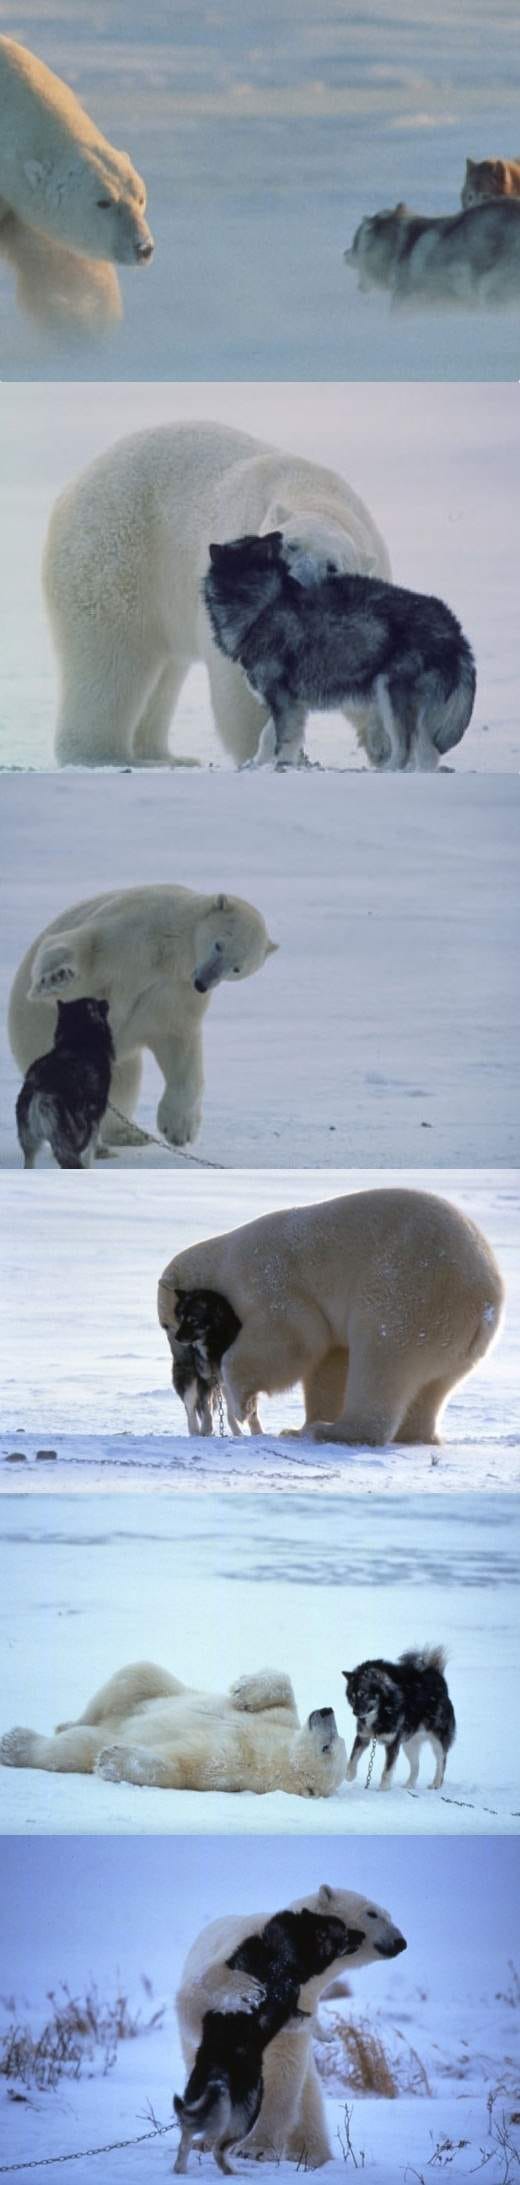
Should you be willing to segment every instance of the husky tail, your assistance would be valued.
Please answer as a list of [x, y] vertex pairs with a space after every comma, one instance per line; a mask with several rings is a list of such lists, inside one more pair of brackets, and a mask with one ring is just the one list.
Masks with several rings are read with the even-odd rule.
[[476, 692], [476, 670], [473, 655], [468, 642], [460, 632], [454, 680], [448, 690], [445, 678], [438, 669], [427, 670], [421, 679], [422, 697], [418, 726], [428, 737], [441, 757], [461, 740], [471, 720]]
[[443, 1646], [431, 1647], [433, 1648], [411, 1649], [401, 1654], [398, 1661], [404, 1666], [413, 1668], [420, 1672], [433, 1669], [444, 1675], [447, 1662], [446, 1650]]

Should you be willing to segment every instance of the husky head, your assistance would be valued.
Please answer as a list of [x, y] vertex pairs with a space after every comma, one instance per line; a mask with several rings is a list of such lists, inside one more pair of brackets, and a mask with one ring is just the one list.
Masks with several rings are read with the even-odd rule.
[[378, 1661], [367, 1661], [351, 1671], [342, 1671], [345, 1680], [347, 1700], [356, 1718], [358, 1732], [376, 1737], [392, 1734], [397, 1725], [400, 1713], [400, 1696], [398, 1687], [387, 1667]]
[[109, 1005], [106, 999], [88, 997], [68, 1002], [58, 998], [54, 1043], [56, 1047], [76, 1048], [86, 1059], [92, 1049], [101, 1047], [112, 1057], [115, 1053], [108, 1019]]
[[270, 939], [263, 918], [251, 905], [239, 899], [222, 894], [211, 900], [197, 922], [194, 937], [192, 983], [197, 993], [205, 996], [222, 981], [246, 978], [259, 971], [270, 954], [276, 951], [278, 944]]
[[386, 209], [375, 215], [363, 219], [354, 236], [351, 247], [344, 254], [344, 262], [358, 270], [360, 290], [365, 292], [378, 287], [385, 287], [390, 284], [402, 247], [404, 230], [407, 222], [412, 216], [408, 207], [401, 201], [394, 209]]
[[230, 658], [238, 659], [246, 636], [260, 615], [279, 597], [284, 578], [281, 563], [281, 533], [274, 530], [264, 537], [256, 534], [247, 534], [227, 542], [210, 544], [210, 564], [203, 583], [203, 593], [214, 637], [221, 650]]

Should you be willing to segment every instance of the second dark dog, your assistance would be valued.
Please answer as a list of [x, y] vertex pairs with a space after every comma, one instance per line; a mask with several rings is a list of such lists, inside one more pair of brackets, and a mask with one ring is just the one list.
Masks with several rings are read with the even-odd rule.
[[109, 1097], [114, 1048], [108, 1017], [108, 1002], [91, 997], [69, 1002], [58, 1001], [53, 1047], [30, 1065], [16, 1103], [17, 1130], [26, 1168], [33, 1168], [40, 1147], [47, 1141], [58, 1165], [63, 1168], [89, 1167], [93, 1161]]
[[372, 764], [379, 768], [433, 770], [443, 755], [459, 742], [471, 718], [477, 679], [471, 650], [454, 615], [442, 601], [366, 576], [337, 573], [332, 562], [301, 556], [278, 530], [263, 537], [247, 536], [210, 547], [210, 566], [204, 584], [204, 596], [215, 639], [221, 650], [240, 664], [255, 695], [269, 707], [270, 717], [261, 734], [255, 763], [301, 764], [307, 712], [339, 707], [348, 713]]
[[387, 1747], [380, 1789], [389, 1787], [401, 1745], [407, 1755], [410, 1771], [406, 1787], [414, 1788], [417, 1782], [421, 1747], [428, 1740], [435, 1754], [435, 1772], [431, 1788], [440, 1789], [444, 1780], [447, 1756], [456, 1736], [456, 1720], [445, 1677], [446, 1656], [443, 1647], [404, 1652], [395, 1663], [378, 1658], [366, 1661], [351, 1671], [344, 1671], [347, 1699], [357, 1720], [357, 1730], [347, 1770], [347, 1780], [352, 1781], [356, 1776], [359, 1759], [374, 1739]]
[[[175, 1390], [185, 1406], [189, 1432], [193, 1436], [208, 1436], [214, 1433], [222, 1398], [220, 1370], [223, 1356], [240, 1332], [241, 1322], [225, 1297], [209, 1289], [176, 1294], [175, 1324], [166, 1330], [172, 1354], [172, 1377]], [[249, 1424], [252, 1433], [261, 1433], [256, 1407], [252, 1405], [249, 1412]], [[232, 1431], [239, 1432], [238, 1422], [232, 1420]]]

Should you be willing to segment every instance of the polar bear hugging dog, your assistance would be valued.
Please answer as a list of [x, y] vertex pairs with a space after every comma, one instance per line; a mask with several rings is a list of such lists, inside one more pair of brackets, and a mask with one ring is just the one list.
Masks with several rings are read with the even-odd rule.
[[332, 560], [338, 570], [390, 577], [387, 550], [365, 505], [337, 474], [218, 424], [166, 426], [138, 433], [117, 443], [64, 492], [52, 513], [44, 560], [44, 585], [63, 683], [55, 751], [62, 764], [171, 763], [168, 747], [170, 722], [188, 669], [198, 659], [207, 665], [215, 725], [226, 750], [238, 764], [253, 758], [267, 712], [253, 695], [240, 668], [216, 650], [201, 592], [211, 541], [225, 541], [246, 531], [264, 533], [279, 529], [317, 569]]
[[[115, 891], [67, 908], [32, 944], [18, 970], [10, 998], [9, 1029], [12, 1050], [22, 1071], [50, 1047], [56, 999], [89, 996], [108, 1001], [116, 1058], [111, 1080], [110, 1102], [130, 1120], [138, 1098], [143, 1048], [151, 1049], [166, 1082], [157, 1113], [158, 1126], [170, 1143], [182, 1145], [194, 1139], [200, 1125], [203, 1084], [202, 1028], [211, 993], [218, 984], [254, 975], [277, 946], [268, 936], [264, 920], [253, 906], [233, 896], [204, 896], [182, 887], [164, 885]], [[105, 1142], [125, 1142], [125, 1125], [108, 1112], [102, 1131]]]

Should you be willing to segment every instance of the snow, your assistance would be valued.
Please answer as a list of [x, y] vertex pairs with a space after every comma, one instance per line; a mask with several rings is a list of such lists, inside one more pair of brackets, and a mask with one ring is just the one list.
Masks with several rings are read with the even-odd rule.
[[[203, 1125], [193, 1151], [197, 1160], [248, 1167], [369, 1165], [381, 1167], [501, 1166], [518, 1162], [518, 852], [520, 785], [505, 777], [344, 779], [322, 775], [140, 774], [100, 777], [73, 771], [54, 776], [4, 777], [0, 802], [4, 910], [0, 948], [0, 1014], [4, 1026], [11, 981], [27, 945], [60, 910], [107, 887], [175, 881], [203, 891], [224, 888], [255, 903], [280, 947], [258, 975], [237, 985], [223, 983], [210, 1002], [204, 1029], [206, 1084]], [[4, 1031], [0, 1044], [0, 1164], [20, 1165], [14, 1110], [20, 1079]], [[119, 1151], [113, 1169], [155, 1167], [187, 1174], [186, 1161], [162, 1146]], [[147, 1055], [136, 1120], [154, 1133], [162, 1083], [156, 1063]], [[99, 1172], [86, 1185], [87, 1198], [102, 1188]]]
[[[480, 1225], [495, 1251], [506, 1282], [507, 1314], [496, 1344], [449, 1400], [441, 1450], [402, 1448], [366, 1452], [277, 1441], [281, 1427], [300, 1425], [302, 1410], [298, 1391], [259, 1404], [265, 1440], [188, 1440], [182, 1406], [171, 1389], [169, 1348], [156, 1316], [156, 1284], [172, 1253], [277, 1207], [314, 1203], [350, 1190], [372, 1188], [381, 1183], [380, 1171], [287, 1171], [176, 1172], [169, 1187], [165, 1173], [109, 1174], [104, 1163], [100, 1171], [3, 1175], [5, 1293], [1, 1325], [3, 1452], [25, 1459], [23, 1483], [56, 1490], [77, 1473], [90, 1486], [106, 1481], [135, 1485], [140, 1476], [172, 1486], [293, 1487], [315, 1480], [345, 1492], [478, 1490], [511, 1487], [518, 1476], [518, 1346], [520, 1269], [517, 1172], [396, 1171], [392, 1180], [447, 1195]], [[17, 1485], [22, 1473], [3, 1460], [0, 1466], [0, 1488]], [[44, 1446], [57, 1450], [57, 1463], [36, 1464], [36, 1452]]]
[[[520, 446], [517, 385], [261, 385], [256, 371], [252, 385], [210, 383], [208, 350], [203, 384], [2, 386], [0, 398], [0, 460], [5, 514], [0, 539], [0, 584], [4, 613], [0, 724], [3, 766], [52, 766], [56, 694], [55, 665], [41, 596], [40, 561], [49, 515], [57, 494], [82, 469], [123, 434], [164, 423], [216, 419], [339, 471], [366, 502], [388, 543], [395, 582], [444, 597], [460, 619], [477, 655], [478, 687], [474, 717], [466, 736], [451, 756], [455, 772], [519, 772], [517, 564], [515, 510], [520, 488]], [[204, 670], [191, 672], [180, 697], [172, 741], [174, 751], [221, 767], [227, 762], [212, 727]], [[311, 721], [308, 744], [313, 759], [338, 768], [360, 768], [363, 763], [352, 731], [341, 716], [325, 715]], [[404, 810], [413, 781], [401, 783]], [[303, 379], [303, 360], [295, 365], [295, 378]], [[367, 376], [374, 378], [376, 351]]]
[[291, 1676], [301, 1720], [315, 1707], [333, 1704], [340, 1733], [351, 1750], [356, 1724], [345, 1699], [342, 1667], [382, 1654], [393, 1660], [408, 1646], [445, 1644], [458, 1729], [442, 1794], [428, 1794], [434, 1764], [429, 1748], [423, 1750], [417, 1794], [406, 1793], [407, 1762], [401, 1757], [394, 1788], [378, 1796], [384, 1751], [378, 1747], [371, 1789], [366, 1791], [366, 1758], [355, 1781], [328, 1799], [305, 1801], [283, 1792], [264, 1795], [166, 1791], [31, 1770], [0, 1769], [1, 1828], [4, 1833], [189, 1833], [365, 1835], [519, 1833], [519, 1786], [514, 1734], [518, 1677], [518, 1502], [509, 1495], [367, 1498], [301, 1492], [290, 1499], [258, 1492], [253, 1513], [250, 1495], [238, 1492], [225, 1501], [213, 1487], [202, 1500], [185, 1491], [174, 1498], [152, 1495], [25, 1496], [15, 1490], [3, 1503], [0, 1557], [0, 1625], [3, 1667], [1, 1732], [21, 1722], [48, 1734], [56, 1721], [73, 1721], [106, 1677], [129, 1660], [156, 1660], [188, 1684], [224, 1692], [238, 1676], [271, 1664]]
[[[509, 2175], [493, 2152], [495, 2126], [503, 2118], [513, 2143], [515, 2008], [510, 1965], [512, 1907], [518, 1882], [518, 1846], [486, 1840], [416, 1842], [387, 1839], [383, 1860], [376, 1840], [351, 1840], [348, 1849], [301, 1836], [296, 1841], [228, 1838], [153, 1840], [61, 1838], [58, 1858], [52, 1839], [5, 1839], [2, 1862], [3, 1992], [1, 2027], [13, 2016], [39, 2030], [49, 2011], [48, 1995], [65, 1981], [78, 1997], [93, 1977], [104, 1999], [119, 1989], [147, 2016], [164, 2002], [166, 2015], [160, 2029], [120, 2045], [115, 2070], [61, 2081], [53, 2094], [30, 2091], [28, 2102], [10, 2102], [8, 2085], [1, 2080], [2, 2163], [22, 2162], [21, 2185], [29, 2178], [28, 2163], [54, 2155], [73, 2154], [76, 2185], [158, 2185], [170, 2175], [176, 2136], [102, 2156], [98, 2166], [80, 2152], [149, 2131], [149, 2102], [163, 2127], [170, 2124], [172, 2093], [185, 2083], [172, 2000], [187, 1949], [204, 1923], [227, 1912], [274, 1909], [316, 1889], [324, 1879], [383, 1901], [407, 1937], [408, 1951], [390, 1965], [378, 1964], [351, 1975], [352, 2000], [321, 2005], [318, 2053], [327, 2073], [324, 2087], [333, 2155], [326, 2178], [343, 2181], [350, 2168], [337, 2148], [348, 2102], [353, 2148], [369, 2185], [409, 2185], [430, 2176], [435, 2148], [448, 2139], [447, 2174], [456, 2181], [473, 2175], [486, 2152], [489, 2185]], [[352, 2094], [345, 2084], [337, 2027], [352, 2017], [367, 2019], [406, 2075], [413, 2048], [426, 2069], [430, 2091], [389, 2100]], [[295, 2176], [294, 2164], [263, 2164], [263, 2174], [284, 2184]], [[212, 2158], [192, 2156], [191, 2173], [214, 2179]], [[234, 2158], [238, 2176], [247, 2177], [246, 2159]], [[143, 1990], [143, 1977], [152, 1983], [152, 1994]]]
[[156, 256], [148, 272], [121, 268], [125, 321], [112, 340], [82, 349], [45, 337], [12, 309], [13, 278], [2, 265], [0, 287], [4, 376], [11, 380], [182, 378], [258, 379], [515, 380], [518, 375], [519, 315], [427, 312], [404, 318], [390, 311], [386, 296], [361, 296], [342, 256], [363, 216], [403, 199], [418, 213], [457, 212], [467, 157], [514, 153], [517, 147], [519, 74], [515, 0], [498, 0], [490, 20], [488, 0], [443, 1], [433, 14], [427, 0], [377, 0], [368, 8], [348, 9], [338, 0], [242, 0], [171, 5], [171, 0], [98, 0], [84, 12], [71, 0], [0, 0], [0, 27], [35, 49], [74, 89], [113, 143], [127, 149], [147, 182]]

